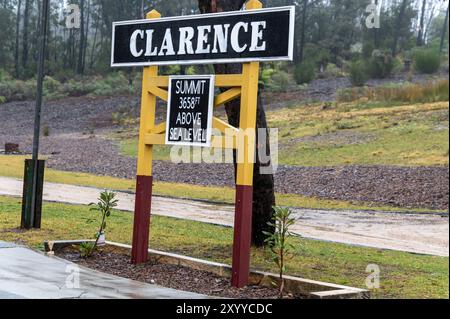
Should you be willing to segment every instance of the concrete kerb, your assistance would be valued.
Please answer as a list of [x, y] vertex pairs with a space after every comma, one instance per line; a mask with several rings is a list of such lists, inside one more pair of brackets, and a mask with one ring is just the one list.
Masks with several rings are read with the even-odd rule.
[[[370, 299], [370, 291], [362, 289], [307, 279], [290, 276], [285, 276], [285, 288], [288, 293], [304, 295], [312, 299]], [[195, 258], [164, 252], [149, 249], [149, 259], [154, 262], [162, 264], [177, 265], [199, 270], [207, 271], [226, 278], [231, 278], [232, 271], [230, 265], [207, 261]], [[279, 282], [278, 276], [274, 274], [260, 271], [252, 270], [250, 276], [250, 284], [268, 287], [273, 287], [273, 282]], [[92, 242], [92, 240], [77, 240], [73, 241], [48, 241], [44, 243], [46, 252], [54, 252], [73, 245], [78, 245], [85, 242]], [[126, 249], [131, 251], [131, 246], [129, 245], [112, 242], [107, 242], [107, 245]]]

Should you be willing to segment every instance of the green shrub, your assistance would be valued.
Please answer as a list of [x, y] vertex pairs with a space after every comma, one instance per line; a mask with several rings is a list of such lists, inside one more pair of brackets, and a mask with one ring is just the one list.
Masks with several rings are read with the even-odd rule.
[[6, 103], [7, 99], [6, 101], [6, 97], [2, 96], [0, 96], [0, 104]]
[[0, 69], [0, 82], [6, 81], [11, 79], [10, 75], [3, 69]]
[[296, 66], [294, 73], [294, 77], [297, 84], [301, 84], [310, 83], [315, 77], [315, 68], [314, 63], [308, 61], [304, 61]]
[[78, 80], [72, 79], [70, 80], [62, 86], [62, 93], [66, 95], [75, 97], [87, 95], [104, 96], [126, 94], [132, 93], [134, 89], [130, 85], [129, 80], [122, 72], [118, 72], [109, 75], [105, 78], [98, 76], [85, 78]]
[[367, 80], [368, 80], [367, 69], [363, 61], [355, 61], [357, 62], [353, 62], [350, 66], [350, 77], [352, 85], [355, 86], [359, 87], [364, 86]]
[[61, 83], [53, 78], [49, 76], [47, 76], [44, 78], [43, 89], [46, 91], [50, 93], [52, 93], [56, 92], [60, 89], [61, 85]]
[[259, 84], [263, 86], [266, 91], [277, 92], [286, 91], [291, 85], [292, 80], [288, 72], [281, 66], [276, 65], [274, 68], [268, 67], [264, 68], [261, 72], [260, 81], [259, 79]]
[[308, 62], [312, 63], [315, 65], [325, 65], [332, 59], [330, 49], [326, 48], [321, 45], [311, 43], [307, 43], [305, 46], [304, 52], [304, 56], [309, 58], [307, 58]]
[[334, 77], [343, 77], [347, 75], [344, 71], [335, 64], [329, 62], [325, 68], [324, 75], [327, 78]]
[[285, 91], [289, 88], [290, 84], [290, 80], [289, 75], [287, 72], [280, 70], [276, 72], [275, 72], [272, 77], [272, 87], [271, 89], [275, 91]]
[[264, 68], [261, 72], [260, 80], [258, 81], [261, 83], [259, 84], [264, 86], [264, 88], [266, 88], [270, 87], [272, 80], [272, 76], [275, 72], [275, 69], [271, 68]]
[[60, 99], [68, 95], [62, 91], [62, 86], [60, 82], [53, 78], [49, 76], [44, 77], [43, 90], [43, 94], [46, 100], [53, 100]]
[[366, 42], [368, 41], [364, 42], [362, 50], [362, 54], [363, 58], [368, 59], [372, 56], [373, 52], [375, 49], [374, 44], [371, 42]]
[[161, 74], [164, 75], [170, 75], [179, 74], [181, 71], [181, 66], [179, 65], [167, 65], [169, 66], [165, 66], [161, 67]]
[[367, 62], [367, 66], [369, 75], [373, 78], [387, 78], [392, 72], [394, 68], [395, 64], [393, 57], [390, 54], [382, 52], [379, 50], [375, 50], [372, 55], [372, 56]]
[[34, 99], [36, 91], [36, 84], [35, 80], [22, 81], [18, 80], [9, 80], [0, 82], [0, 96], [4, 96], [7, 101], [22, 101], [27, 100]]
[[[103, 96], [129, 94], [135, 92], [140, 84], [140, 80], [136, 81], [136, 88], [130, 85], [130, 80], [121, 72], [111, 74], [106, 77], [97, 76], [93, 77], [73, 78], [63, 84], [54, 78], [49, 76], [45, 77], [43, 85], [43, 93], [46, 100], [50, 100], [59, 99], [68, 96], [75, 97], [87, 95]], [[3, 96], [6, 101], [17, 101], [30, 100], [35, 98], [36, 90], [36, 81], [32, 79], [27, 81], [13, 80], [0, 81], [0, 96]]]
[[188, 67], [187, 66], [185, 73], [186, 71], [186, 75], [194, 75], [198, 74], [195, 66], [193, 65]]
[[439, 70], [441, 62], [439, 53], [435, 50], [429, 49], [422, 49], [416, 51], [413, 56], [414, 60], [414, 66], [415, 70], [421, 73], [430, 74], [435, 73]]
[[63, 92], [69, 96], [76, 97], [85, 95], [90, 93], [93, 91], [93, 87], [89, 87], [82, 81], [77, 81], [73, 79], [70, 79], [67, 83], [63, 84], [63, 89], [62, 87]]

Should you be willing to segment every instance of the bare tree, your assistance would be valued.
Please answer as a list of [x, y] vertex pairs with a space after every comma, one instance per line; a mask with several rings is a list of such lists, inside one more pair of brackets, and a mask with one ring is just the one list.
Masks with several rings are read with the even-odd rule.
[[418, 46], [422, 46], [424, 42], [424, 29], [425, 25], [424, 24], [426, 8], [427, 0], [423, 0], [421, 12], [421, 14], [419, 26], [419, 30], [417, 40], [417, 44]]
[[82, 66], [83, 72], [84, 72], [86, 65], [86, 57], [88, 45], [88, 40], [90, 27], [91, 13], [91, 0], [88, 0], [87, 12], [86, 27], [84, 40], [83, 51]]
[[[273, 206], [275, 206], [274, 180], [273, 175], [267, 175], [261, 174], [260, 169], [262, 165], [259, 160], [259, 152], [270, 152], [270, 147], [268, 139], [262, 146], [257, 140], [256, 163], [254, 167], [253, 212], [253, 221], [252, 226], [253, 230], [252, 237], [252, 241], [255, 246], [264, 246], [265, 236], [262, 231], [273, 231], [267, 224], [271, 219], [273, 215]], [[202, 13], [208, 13], [240, 10], [243, 6], [246, 0], [198, 0], [199, 8]], [[225, 105], [226, 112], [229, 124], [238, 127], [240, 116], [240, 100], [235, 100]], [[243, 72], [241, 64], [220, 64], [215, 66], [215, 72], [218, 74], [230, 74]], [[265, 111], [259, 98], [257, 110], [257, 129], [267, 129], [267, 124]]]
[[406, 10], [408, 4], [408, 0], [403, 0], [402, 2], [397, 20], [396, 25], [394, 36], [394, 40], [392, 50], [392, 54], [395, 58], [397, 52], [398, 41], [400, 36], [400, 31], [403, 21], [403, 20]]
[[22, 65], [24, 69], [26, 68], [28, 63], [29, 49], [29, 43], [28, 39], [29, 35], [29, 29], [31, 2], [33, 0], [26, 0], [25, 3], [24, 15], [23, 22], [24, 20], [23, 29], [23, 44], [22, 61]]
[[444, 22], [441, 34], [440, 48], [440, 52], [442, 52], [444, 47], [445, 39], [447, 32], [448, 27], [449, 11], [449, 6], [447, 6], [446, 16]]
[[18, 2], [16, 20], [16, 25], [15, 46], [14, 60], [15, 64], [15, 74], [16, 78], [19, 78], [20, 74], [19, 49], [20, 45], [20, 28], [21, 14], [22, 0], [19, 0]]
[[83, 63], [84, 50], [85, 40], [85, 0], [81, 0], [80, 3], [80, 34], [79, 49], [78, 54], [77, 73], [79, 74], [84, 74]]
[[305, 45], [306, 27], [307, 12], [308, 4], [308, 0], [303, 0], [302, 16], [301, 29], [300, 44], [298, 58], [299, 56], [299, 62], [302, 62], [304, 58], [304, 49]]

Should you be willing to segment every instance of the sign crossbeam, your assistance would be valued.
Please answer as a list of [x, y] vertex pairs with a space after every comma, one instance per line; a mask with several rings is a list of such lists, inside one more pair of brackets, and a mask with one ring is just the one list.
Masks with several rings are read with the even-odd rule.
[[154, 85], [150, 85], [148, 89], [149, 93], [150, 93], [161, 99], [166, 102], [168, 101], [168, 91], [161, 89], [158, 87]]
[[[215, 86], [218, 87], [228, 88], [231, 87], [242, 87], [242, 74], [222, 74], [220, 75], [216, 75], [215, 82]], [[154, 85], [161, 88], [168, 88], [169, 84], [169, 80], [170, 76], [149, 76], [148, 81]]]

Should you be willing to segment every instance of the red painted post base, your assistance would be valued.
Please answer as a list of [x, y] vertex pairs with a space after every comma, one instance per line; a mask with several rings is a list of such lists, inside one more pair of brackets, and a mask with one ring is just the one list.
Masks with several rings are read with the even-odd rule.
[[241, 288], [247, 286], [249, 282], [250, 264], [251, 235], [252, 231], [252, 222], [253, 186], [248, 186], [236, 185], [236, 192], [235, 222], [234, 231], [233, 255], [232, 272], [232, 287]]
[[135, 205], [132, 251], [132, 264], [140, 264], [148, 261], [148, 256], [149, 236], [150, 228], [151, 206], [153, 180], [153, 176], [137, 176], [136, 196]]

